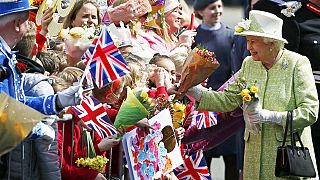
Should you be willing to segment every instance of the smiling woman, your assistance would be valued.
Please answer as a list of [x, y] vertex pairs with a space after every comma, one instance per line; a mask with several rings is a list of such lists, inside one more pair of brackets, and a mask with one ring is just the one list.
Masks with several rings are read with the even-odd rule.
[[283, 130], [286, 124], [287, 114], [289, 111], [293, 111], [293, 127], [295, 132], [301, 133], [301, 139], [309, 150], [315, 164], [315, 159], [311, 134], [310, 127], [317, 119], [319, 104], [315, 83], [310, 62], [308, 58], [299, 54], [282, 48], [283, 44], [287, 42], [282, 36], [282, 27], [283, 21], [273, 14], [262, 11], [252, 10], [249, 17], [250, 22], [249, 27], [241, 32], [237, 32], [236, 35], [246, 36], [247, 40], [248, 48], [251, 54], [244, 61], [235, 82], [230, 84], [225, 91], [221, 93], [214, 91], [204, 91], [197, 88], [189, 89], [187, 94], [192, 96], [199, 101], [198, 110], [204, 110], [226, 112], [232, 111], [240, 105], [244, 103], [242, 98], [239, 94], [242, 90], [238, 84], [242, 79], [246, 81], [249, 86], [255, 85], [260, 89], [256, 94], [260, 97], [253, 102], [246, 105], [244, 109], [244, 118], [246, 124], [260, 126], [259, 133], [253, 133], [246, 125], [246, 130], [244, 135], [245, 145], [245, 149], [243, 179], [276, 179], [274, 170], [276, 162], [276, 150], [278, 146], [281, 146], [284, 134]]
[[90, 27], [99, 25], [101, 23], [101, 19], [99, 9], [97, 4], [96, 1], [90, 0], [79, 0], [81, 1], [77, 1], [73, 8], [65, 19], [63, 29], [69, 28], [86, 26]]

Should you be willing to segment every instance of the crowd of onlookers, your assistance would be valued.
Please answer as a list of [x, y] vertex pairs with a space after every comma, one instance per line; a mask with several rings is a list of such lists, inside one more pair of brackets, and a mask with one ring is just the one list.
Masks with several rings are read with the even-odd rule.
[[[13, 6], [8, 14], [1, 7], [0, 26], [1, 47], [0, 63], [11, 68], [13, 81], [0, 90], [32, 107], [46, 114], [52, 114], [50, 123], [45, 123], [49, 131], [54, 131], [55, 136], [46, 136], [35, 138], [26, 138], [13, 150], [0, 157], [0, 179], [106, 179], [109, 175], [116, 178], [127, 177], [120, 140], [116, 136], [102, 138], [92, 130], [94, 148], [97, 154], [112, 158], [111, 165], [107, 164], [105, 174], [85, 167], [78, 167], [74, 162], [79, 158], [87, 156], [83, 143], [83, 129], [90, 129], [70, 106], [79, 104], [80, 99], [76, 95], [80, 87], [76, 84], [83, 76], [86, 66], [83, 62], [83, 56], [89, 44], [85, 44], [81, 38], [86, 34], [76, 31], [79, 36], [71, 34], [77, 27], [85, 30], [106, 27], [119, 51], [129, 67], [130, 73], [125, 75], [101, 88], [96, 86], [83, 92], [83, 96], [92, 96], [101, 102], [110, 120], [114, 122], [121, 104], [126, 98], [127, 88], [145, 87], [149, 89], [148, 93], [151, 98], [163, 97], [167, 99], [174, 96], [174, 90], [180, 82], [184, 62], [194, 47], [201, 46], [214, 53], [221, 66], [201, 85], [216, 91], [240, 70], [243, 76], [243, 60], [252, 54], [253, 60], [256, 53], [251, 43], [258, 42], [268, 44], [276, 42], [264, 40], [254, 39], [250, 36], [235, 36], [235, 30], [222, 23], [223, 4], [221, 0], [195, 0], [192, 8], [196, 17], [201, 21], [199, 25], [192, 20], [189, 7], [184, 1], [172, 0], [157, 1], [139, 0], [110, 0], [106, 2], [98, 0], [77, 0], [65, 18], [54, 6], [44, 10], [38, 18], [37, 9], [27, 8], [17, 11]], [[308, 57], [316, 80], [316, 87], [319, 94], [319, 64], [316, 60], [320, 55], [319, 43], [320, 39], [319, 15], [306, 9], [304, 3], [301, 10], [297, 12], [294, 20], [281, 15], [278, 4], [265, 0], [261, 0], [249, 8], [270, 11], [283, 19], [283, 36], [289, 42], [286, 48]], [[244, 149], [250, 141], [243, 127], [237, 127], [229, 138], [221, 144], [212, 146], [204, 152], [209, 170], [212, 157], [223, 156], [226, 168], [225, 179], [242, 179], [242, 168], [252, 167], [248, 164], [244, 165]], [[189, 105], [209, 109], [197, 93], [189, 92]], [[317, 122], [312, 128], [312, 134], [316, 158], [318, 164], [320, 153]], [[57, 24], [63, 22], [63, 29], [67, 29], [66, 34], [60, 33], [52, 37], [52, 20]], [[175, 130], [177, 140], [183, 142], [184, 135], [192, 134], [187, 129], [180, 127]], [[270, 49], [268, 56], [277, 50], [283, 53], [284, 40], [280, 39], [283, 44]], [[231, 120], [222, 113], [218, 113], [218, 122]], [[143, 119], [134, 126], [148, 127], [147, 119]], [[281, 126], [281, 117], [275, 122], [271, 121], [279, 130]], [[177, 179], [173, 172], [162, 178], [168, 179]], [[67, 9], [71, 2], [63, 1], [63, 8]], [[2, 59], [10, 59], [15, 65], [10, 65]], [[194, 120], [192, 111], [186, 119]], [[118, 133], [122, 134], [132, 129], [128, 128]], [[287, 111], [289, 107], [282, 109], [273, 109], [272, 110]], [[257, 137], [251, 134], [251, 141], [255, 141]], [[255, 161], [256, 168], [264, 166]], [[206, 99], [213, 98], [212, 102], [219, 101], [208, 95]], [[247, 172], [246, 177], [257, 177]], [[38, 100], [28, 99], [28, 97], [38, 97]], [[85, 78], [83, 87], [89, 84]], [[206, 147], [197, 146], [196, 151]], [[304, 22], [305, 17], [309, 20], [310, 24]], [[302, 35], [308, 30], [311, 35]], [[307, 44], [314, 48], [303, 48]], [[265, 137], [265, 141], [275, 143], [269, 139]], [[306, 11], [307, 17], [299, 12]], [[277, 54], [274, 59], [283, 57]], [[255, 149], [251, 143], [248, 148]], [[113, 171], [108, 173], [109, 165]], [[226, 98], [225, 105], [231, 100]], [[312, 117], [316, 120], [317, 112]], [[20, 89], [23, 95], [20, 100]], [[219, 109], [212, 105], [213, 110]], [[196, 103], [190, 96], [195, 97]], [[12, 21], [12, 28], [8, 28]], [[294, 46], [300, 42], [301, 46]], [[14, 50], [16, 56], [11, 55]], [[240, 117], [242, 121], [243, 117], [241, 112]], [[263, 177], [272, 177], [264, 174]], [[262, 48], [257, 50], [265, 52]], [[315, 0], [314, 4], [320, 4]], [[250, 157], [254, 155], [245, 154]]]

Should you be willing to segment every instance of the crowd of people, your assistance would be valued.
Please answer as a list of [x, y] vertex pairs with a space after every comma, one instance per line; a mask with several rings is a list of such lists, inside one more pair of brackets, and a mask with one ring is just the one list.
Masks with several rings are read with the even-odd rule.
[[[141, 88], [148, 89], [148, 96], [154, 99], [161, 98], [172, 100], [176, 96], [182, 96], [177, 92], [183, 76], [185, 62], [196, 46], [212, 51], [220, 65], [204, 82], [189, 89], [183, 97], [187, 110], [184, 122], [195, 121], [196, 112], [201, 111], [217, 112], [217, 126], [209, 127], [204, 131], [200, 130], [194, 131], [193, 123], [175, 128], [175, 137], [181, 148], [186, 144], [190, 145], [195, 152], [203, 150], [209, 170], [212, 157], [223, 156], [226, 168], [225, 179], [277, 179], [274, 174], [277, 147], [281, 146], [288, 112], [292, 110], [294, 131], [300, 132], [303, 143], [310, 150], [315, 169], [319, 172], [320, 162], [319, 121], [319, 96], [320, 71], [317, 59], [320, 55], [320, 0], [305, 0], [297, 1], [302, 5], [293, 7], [293, 3], [277, 2], [268, 0], [250, 1], [247, 19], [243, 20], [234, 28], [227, 27], [221, 20], [223, 9], [223, 0], [194, 0], [193, 5], [194, 15], [200, 20], [200, 24], [195, 23], [194, 18], [184, 1], [174, 0], [153, 1], [143, 0], [109, 0], [105, 2], [100, 0], [57, 1], [59, 5], [48, 3], [45, 9], [38, 8], [42, 2], [23, 0], [7, 0], [0, 3], [0, 91], [46, 115], [41, 126], [42, 133], [35, 138], [34, 131], [8, 153], [0, 153], [0, 179], [98, 179], [119, 178], [129, 179], [127, 167], [119, 137], [135, 128], [152, 129], [146, 118], [140, 119], [132, 126], [118, 129], [117, 135], [103, 138], [86, 124], [73, 107], [80, 104], [84, 97], [92, 97], [103, 104], [103, 108], [111, 122], [115, 122], [119, 110], [126, 97], [128, 88]], [[106, 27], [128, 67], [130, 72], [103, 86], [90, 81], [86, 75], [88, 68], [84, 61], [84, 56], [98, 30]], [[103, 172], [77, 165], [76, 161], [87, 156], [88, 148], [83, 141], [89, 131], [91, 135], [93, 148], [96, 154], [110, 159]], [[240, 95], [243, 89], [239, 84], [245, 80], [246, 86], [253, 85], [257, 87], [258, 98], [248, 104]], [[228, 129], [222, 139], [212, 139], [218, 132], [215, 128]], [[160, 179], [178, 179], [173, 171], [164, 175]], [[233, 127], [231, 121], [239, 121], [240, 125]], [[240, 116], [236, 118], [227, 113], [235, 114], [240, 111]], [[196, 142], [187, 141], [198, 138]], [[68, 13], [60, 12], [70, 9]]]

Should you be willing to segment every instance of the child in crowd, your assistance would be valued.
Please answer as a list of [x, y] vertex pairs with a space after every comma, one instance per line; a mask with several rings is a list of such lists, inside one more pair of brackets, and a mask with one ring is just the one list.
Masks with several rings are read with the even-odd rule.
[[64, 53], [62, 51], [54, 50], [49, 50], [45, 52], [39, 52], [38, 57], [41, 64], [44, 68], [45, 70], [45, 74], [49, 76], [53, 75], [57, 75], [60, 72], [66, 67], [67, 67], [66, 57]]
[[[71, 107], [66, 110], [66, 113], [72, 114], [73, 119], [72, 121], [60, 122], [58, 123], [59, 127], [59, 156], [61, 157], [60, 162], [62, 164], [61, 171], [62, 179], [77, 179], [81, 178], [88, 179], [96, 179], [98, 178], [105, 179], [103, 174], [91, 169], [84, 167], [76, 167], [75, 161], [79, 158], [86, 156], [86, 148], [83, 147], [82, 138], [83, 129], [84, 123], [72, 123], [75, 122], [81, 122], [81, 120], [76, 112]], [[60, 91], [76, 82], [81, 78], [82, 74], [82, 70], [74, 67], [68, 67], [58, 74], [56, 80], [55, 91]], [[93, 144], [97, 155], [104, 155], [104, 152], [108, 150], [119, 143], [119, 139], [113, 139], [108, 137], [103, 139], [93, 130]], [[61, 135], [64, 134], [64, 137]], [[88, 128], [87, 126], [84, 127]]]

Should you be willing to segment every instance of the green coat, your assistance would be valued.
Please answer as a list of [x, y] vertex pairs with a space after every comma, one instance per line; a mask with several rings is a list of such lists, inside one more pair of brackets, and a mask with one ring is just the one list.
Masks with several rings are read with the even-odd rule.
[[[253, 61], [250, 55], [244, 61], [237, 78], [244, 78], [249, 85], [254, 85], [248, 82], [256, 82], [255, 85], [259, 87], [258, 97], [262, 108], [282, 113], [282, 126], [271, 123], [265, 123], [261, 125], [261, 132], [258, 134], [253, 134], [245, 131], [245, 148], [244, 177], [245, 180], [266, 180], [277, 179], [274, 175], [276, 152], [278, 146], [280, 146], [283, 139], [283, 134], [286, 121], [287, 111], [293, 110], [293, 124], [295, 131], [303, 131], [302, 136], [302, 141], [313, 153], [313, 147], [311, 138], [310, 127], [317, 119], [319, 104], [317, 96], [317, 92], [311, 66], [307, 57], [298, 54], [285, 49], [281, 58], [275, 63], [271, 69], [267, 70], [260, 61]], [[202, 92], [201, 100], [198, 105], [197, 110], [205, 110], [221, 112], [226, 112], [231, 111], [242, 104], [242, 99], [239, 93], [242, 90], [233, 82], [224, 92], [206, 91]], [[315, 165], [315, 159], [313, 161]]]

